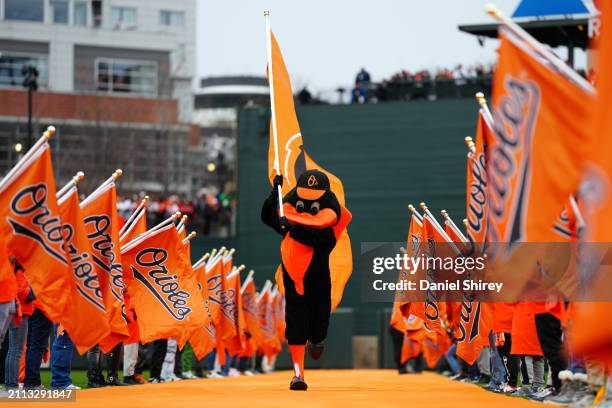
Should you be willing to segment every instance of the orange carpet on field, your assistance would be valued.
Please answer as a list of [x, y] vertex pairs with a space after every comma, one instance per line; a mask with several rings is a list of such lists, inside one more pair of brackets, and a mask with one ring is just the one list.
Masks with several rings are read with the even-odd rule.
[[[517, 408], [537, 405], [524, 399], [499, 395], [486, 391], [475, 385], [452, 381], [445, 377], [431, 373], [416, 375], [399, 375], [393, 370], [307, 370], [305, 376], [310, 389], [305, 392], [288, 391], [288, 384], [292, 374], [285, 372], [247, 377], [180, 381], [171, 383], [92, 389], [77, 391], [76, 402], [67, 402], [60, 405], [68, 407], [114, 408], [119, 407], [173, 408], [177, 407], [260, 408], [281, 407], [285, 408], [316, 407], [350, 408], [357, 407], [426, 407], [430, 408], [447, 407], [490, 407], [501, 408], [508, 407]], [[22, 402], [17, 406], [24, 407], [30, 405], [39, 408], [50, 405], [40, 403], [30, 404]]]

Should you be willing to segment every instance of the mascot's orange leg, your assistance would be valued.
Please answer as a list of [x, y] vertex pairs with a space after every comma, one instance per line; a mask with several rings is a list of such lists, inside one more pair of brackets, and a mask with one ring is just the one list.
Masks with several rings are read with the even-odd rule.
[[289, 345], [289, 350], [291, 354], [294, 367], [294, 376], [290, 384], [290, 389], [303, 391], [307, 390], [307, 385], [304, 379], [304, 363], [305, 345]]

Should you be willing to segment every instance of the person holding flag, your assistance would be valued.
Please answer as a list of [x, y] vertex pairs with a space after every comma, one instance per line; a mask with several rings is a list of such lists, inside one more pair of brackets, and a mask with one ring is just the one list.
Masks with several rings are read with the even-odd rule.
[[[268, 74], [272, 110], [269, 158], [269, 175], [274, 188], [262, 207], [262, 221], [282, 236], [281, 253], [281, 275], [276, 278], [284, 287], [286, 300], [285, 313], [286, 328], [285, 333], [294, 365], [295, 374], [290, 384], [290, 390], [307, 390], [307, 385], [304, 379], [304, 352], [306, 347], [312, 359], [318, 360], [323, 352], [331, 311], [340, 301], [342, 290], [351, 273], [350, 246], [345, 230], [352, 217], [344, 205], [344, 192], [340, 180], [320, 168], [308, 155], [304, 149], [294, 106], [290, 79], [278, 45], [269, 25], [269, 13], [266, 12], [268, 51]], [[341, 263], [336, 262], [339, 254], [342, 259]], [[331, 255], [337, 246], [336, 257]], [[283, 145], [284, 149], [279, 149], [279, 143]]]

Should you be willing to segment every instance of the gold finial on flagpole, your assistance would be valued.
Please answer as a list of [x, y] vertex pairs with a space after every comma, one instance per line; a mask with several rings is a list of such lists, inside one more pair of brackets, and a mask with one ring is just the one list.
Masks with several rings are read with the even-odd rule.
[[245, 271], [246, 266], [243, 264], [239, 266], [236, 271], [239, 273], [243, 271], [244, 269]]
[[467, 219], [463, 219], [463, 223], [466, 228], [468, 225], [468, 221]]
[[428, 209], [427, 205], [423, 202], [421, 202], [420, 205], [421, 209], [425, 212], [429, 211], [428, 210]]
[[181, 213], [179, 212], [174, 213], [171, 217], [174, 221], [175, 220], [181, 217]]
[[491, 3], [485, 6], [485, 11], [490, 15], [495, 18], [499, 18], [501, 16], [501, 12], [497, 7], [497, 6]]
[[209, 259], [214, 258], [218, 251], [216, 248], [213, 248], [211, 251]]
[[468, 136], [466, 136], [464, 140], [465, 140], [465, 145], [469, 147], [472, 142], [473, 144], [473, 140], [472, 137]]
[[85, 175], [85, 173], [81, 171], [80, 171], [76, 173], [76, 174], [73, 178], [74, 183], [77, 184], [82, 180], [84, 179]]
[[410, 205], [409, 203], [408, 208], [412, 213], [415, 213], [416, 209], [415, 208], [411, 203]]
[[56, 132], [56, 128], [53, 126], [48, 126], [45, 132], [43, 133], [43, 137], [47, 140], [48, 140], [54, 136]]
[[149, 204], [148, 203], [150, 199], [151, 198], [147, 195], [146, 194], [143, 198], [142, 202], [145, 204]]
[[122, 177], [123, 173], [124, 172], [120, 169], [118, 169], [112, 174], [112, 178], [114, 182], [115, 181], [121, 177]]
[[447, 220], [450, 218], [446, 210], [442, 209], [444, 210], [441, 210], [441, 213], [443, 217]]
[[188, 215], [185, 214], [185, 215], [182, 216], [181, 221], [184, 225], [187, 220], [188, 218]]

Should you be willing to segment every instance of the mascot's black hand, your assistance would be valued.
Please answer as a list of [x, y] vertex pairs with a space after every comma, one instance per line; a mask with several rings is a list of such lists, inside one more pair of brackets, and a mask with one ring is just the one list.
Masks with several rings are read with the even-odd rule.
[[280, 227], [285, 231], [290, 231], [294, 228], [294, 224], [289, 221], [286, 217], [281, 217], [279, 223]]
[[282, 187], [283, 183], [283, 176], [279, 174], [275, 176], [273, 182], [275, 191], [278, 187], [278, 186]]

